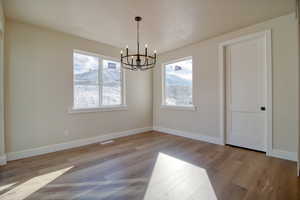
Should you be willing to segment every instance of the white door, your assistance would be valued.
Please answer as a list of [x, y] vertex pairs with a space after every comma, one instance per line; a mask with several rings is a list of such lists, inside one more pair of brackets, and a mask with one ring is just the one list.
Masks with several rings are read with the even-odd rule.
[[4, 140], [4, 77], [3, 73], [4, 71], [3, 66], [4, 68], [3, 61], [3, 31], [2, 33], [0, 29], [0, 165], [3, 164], [5, 164], [6, 160], [2, 160], [4, 159], [3, 154], [5, 153]]
[[267, 83], [266, 76], [267, 72], [266, 57], [266, 38], [263, 36], [245, 40], [226, 46], [225, 51], [226, 77], [226, 120], [227, 124], [226, 139], [226, 143], [232, 145], [262, 151], [266, 151], [267, 121], [267, 112], [268, 106], [266, 105]]

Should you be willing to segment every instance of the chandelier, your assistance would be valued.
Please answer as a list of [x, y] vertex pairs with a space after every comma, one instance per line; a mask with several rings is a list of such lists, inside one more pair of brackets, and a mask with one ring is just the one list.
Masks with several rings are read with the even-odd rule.
[[139, 33], [139, 22], [143, 19], [139, 16], [135, 17], [135, 19], [137, 23], [137, 53], [135, 54], [129, 54], [128, 50], [128, 46], [126, 46], [126, 53], [127, 54], [123, 55], [123, 50], [121, 50], [121, 62], [122, 68], [131, 70], [135, 71], [140, 70], [142, 71], [150, 69], [155, 67], [156, 61], [156, 51], [154, 51], [153, 55], [148, 55], [148, 47], [146, 43], [144, 53], [140, 53]]

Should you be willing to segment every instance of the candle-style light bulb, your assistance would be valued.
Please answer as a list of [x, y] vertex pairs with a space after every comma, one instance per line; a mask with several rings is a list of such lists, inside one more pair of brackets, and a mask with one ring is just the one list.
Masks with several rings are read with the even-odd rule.
[[145, 54], [147, 57], [147, 49], [148, 45], [146, 43], [145, 45]]
[[126, 45], [126, 56], [128, 56], [128, 45]]
[[157, 51], [155, 49], [154, 51], [154, 56], [156, 59], [156, 55]]
[[121, 50], [120, 52], [121, 56], [123, 54], [123, 50]]
[[133, 66], [133, 56], [131, 56], [131, 63]]

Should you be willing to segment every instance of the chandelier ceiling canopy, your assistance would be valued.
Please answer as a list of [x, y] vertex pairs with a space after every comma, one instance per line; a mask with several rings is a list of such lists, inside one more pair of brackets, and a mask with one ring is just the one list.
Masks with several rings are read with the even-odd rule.
[[135, 19], [137, 23], [137, 52], [134, 54], [130, 54], [128, 48], [128, 46], [126, 46], [125, 55], [123, 55], [123, 50], [121, 50], [121, 62], [122, 68], [131, 70], [136, 71], [140, 70], [142, 71], [154, 68], [154, 67], [156, 63], [156, 51], [154, 51], [153, 55], [150, 55], [148, 52], [148, 45], [146, 44], [145, 46], [144, 53], [141, 53], [140, 51], [139, 32], [139, 22], [143, 19], [139, 16], [135, 17]]

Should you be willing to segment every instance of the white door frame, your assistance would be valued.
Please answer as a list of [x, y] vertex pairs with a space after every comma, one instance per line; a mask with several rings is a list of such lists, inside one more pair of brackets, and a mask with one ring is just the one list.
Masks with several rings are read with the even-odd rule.
[[272, 125], [273, 121], [272, 112], [272, 58], [272, 51], [271, 30], [264, 30], [266, 31], [259, 32], [244, 36], [224, 42], [219, 45], [219, 61], [220, 95], [220, 143], [224, 145], [226, 144], [226, 77], [225, 54], [225, 48], [230, 45], [244, 41], [260, 37], [264, 37], [266, 42], [265, 46], [266, 52], [266, 60], [267, 72], [266, 76], [267, 92], [266, 96], [267, 108], [266, 113], [267, 111], [267, 122], [266, 131], [267, 135], [266, 142], [266, 154], [269, 155], [271, 154], [273, 146], [273, 136]]
[[[6, 164], [5, 147], [5, 141], [4, 130], [5, 132], [4, 125], [5, 127], [4, 118], [4, 34], [3, 29], [2, 31], [0, 26], [0, 28], [0, 69], [0, 165], [2, 165]], [[5, 155], [1, 155], [1, 151], [3, 154]]]

